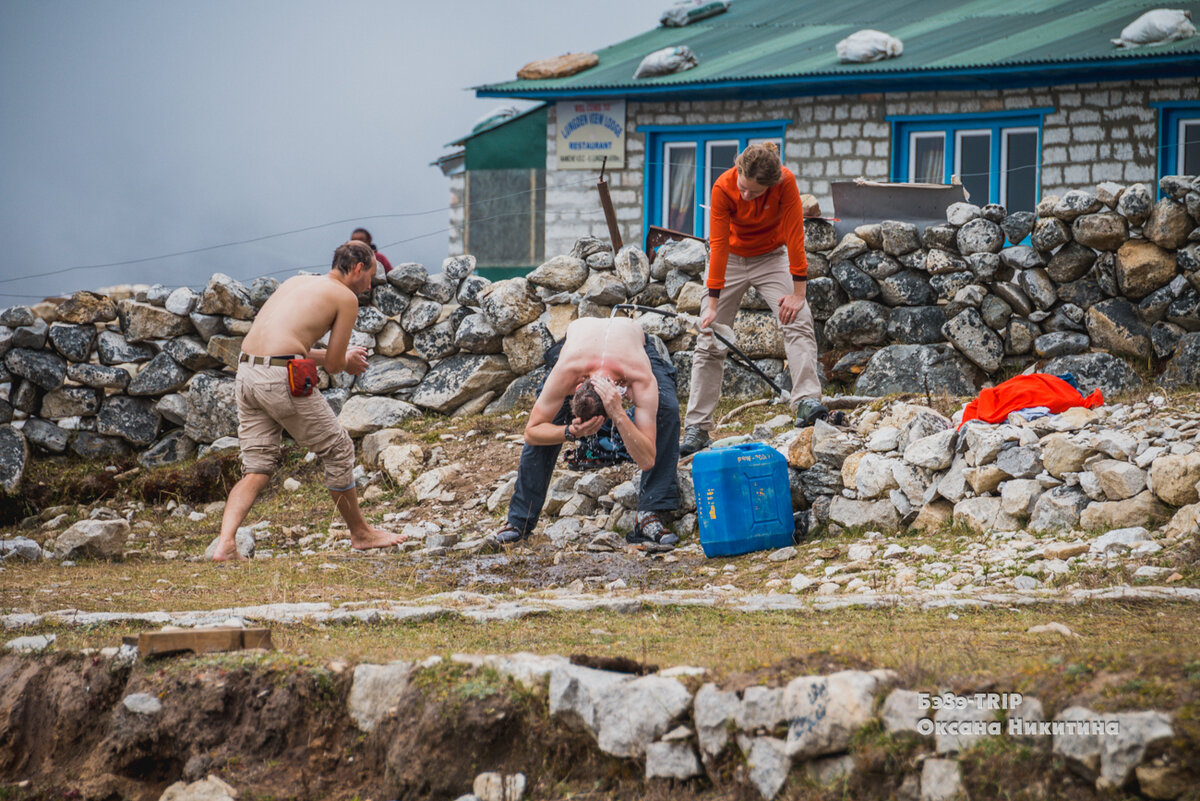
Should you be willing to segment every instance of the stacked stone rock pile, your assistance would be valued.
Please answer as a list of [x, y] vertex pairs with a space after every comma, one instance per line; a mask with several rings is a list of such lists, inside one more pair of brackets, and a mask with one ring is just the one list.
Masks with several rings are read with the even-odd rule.
[[[1159, 395], [1144, 402], [1103, 406], [1091, 411], [1082, 407], [1028, 421], [1016, 414], [998, 425], [972, 421], [956, 432], [954, 420], [924, 406], [899, 403], [884, 411], [859, 412], [855, 431], [843, 431], [820, 422], [812, 428], [787, 433], [774, 442], [791, 464], [795, 505], [811, 507], [814, 521], [828, 520], [835, 529], [891, 531], [906, 525], [930, 530], [950, 521], [984, 532], [1078, 531], [1079, 546], [1049, 555], [1058, 560], [1075, 557], [1103, 561], [1113, 553], [1153, 554], [1167, 543], [1197, 534], [1197, 514], [1200, 510], [1200, 413], [1191, 402], [1172, 407]], [[1087, 543], [1088, 532], [1109, 531], [1107, 536]]]
[[[590, 735], [599, 750], [609, 756], [643, 761], [646, 779], [683, 781], [707, 775], [727, 753], [738, 752], [746, 764], [739, 777], [769, 801], [777, 796], [795, 769], [820, 786], [840, 785], [857, 770], [852, 753], [854, 735], [865, 726], [881, 724], [887, 735], [917, 737], [926, 753], [916, 769], [903, 777], [899, 797], [952, 798], [964, 792], [958, 755], [991, 739], [1010, 738], [1039, 750], [1051, 751], [1070, 769], [1102, 789], [1117, 789], [1137, 781], [1142, 791], [1156, 798], [1173, 799], [1185, 790], [1183, 766], [1167, 752], [1174, 733], [1170, 714], [1158, 712], [1099, 713], [1074, 705], [1050, 716], [1037, 698], [1025, 696], [1010, 709], [1000, 710], [999, 695], [963, 693], [963, 709], [923, 709], [921, 693], [896, 687], [900, 678], [891, 670], [846, 670], [824, 675], [796, 676], [778, 686], [754, 685], [741, 690], [726, 690], [710, 680], [692, 692], [681, 678], [704, 676], [703, 668], [677, 667], [640, 677], [574, 665], [562, 657], [525, 654], [479, 656], [459, 654], [451, 660], [468, 666], [489, 668], [533, 688], [547, 687], [550, 715]], [[374, 729], [422, 665], [358, 665], [348, 701], [350, 715], [368, 732]], [[1099, 736], [1079, 736], [1077, 727], [1100, 728]], [[1104, 735], [1105, 726], [1121, 736]]]
[[855, 393], [873, 395], [941, 387], [953, 394], [971, 394], [978, 380], [1007, 366], [1019, 369], [1034, 360], [1049, 360], [1048, 373], [1072, 370], [1088, 384], [1111, 390], [1135, 389], [1142, 381], [1117, 355], [1143, 366], [1155, 360], [1167, 366], [1161, 382], [1169, 388], [1197, 383], [1200, 347], [1200, 178], [1171, 176], [1159, 182], [1163, 197], [1156, 202], [1147, 186], [1107, 184], [1043, 198], [1035, 212], [1006, 213], [1002, 206], [956, 203], [947, 210], [947, 222], [918, 231], [913, 224], [893, 221], [861, 226], [835, 245], [827, 230], [810, 220], [810, 268], [809, 297], [828, 349], [848, 351], [832, 370], [836, 378], [856, 382]]
[[[1200, 382], [1200, 178], [1168, 177], [1159, 182], [1165, 197], [1155, 203], [1146, 187], [1109, 185], [1042, 199], [1037, 214], [955, 203], [945, 222], [920, 231], [911, 224], [892, 221], [861, 227], [838, 242], [831, 224], [815, 219], [806, 221], [810, 299], [821, 349], [841, 356], [831, 373], [867, 395], [929, 390], [968, 395], [993, 374], [1043, 358], [1047, 372], [1073, 371], [1085, 388], [1130, 389], [1142, 381], [1124, 359], [1166, 367], [1158, 381], [1167, 388]], [[242, 338], [278, 282], [264, 277], [246, 285], [217, 273], [200, 292], [157, 286], [107, 295], [79, 291], [63, 302], [0, 311], [0, 484], [10, 493], [18, 486], [29, 450], [104, 459], [136, 453], [146, 466], [174, 463], [236, 432], [233, 373]], [[545, 372], [544, 352], [577, 316], [608, 316], [615, 305], [628, 302], [686, 316], [700, 312], [708, 249], [698, 240], [667, 243], [652, 262], [635, 246], [614, 254], [609, 246], [589, 236], [524, 277], [493, 283], [475, 274], [473, 256], [450, 257], [435, 276], [418, 264], [400, 264], [363, 299], [351, 342], [370, 349], [369, 370], [361, 377], [323, 375], [321, 389], [355, 438], [422, 413], [503, 413], [529, 404]], [[773, 313], [753, 290], [744, 297], [734, 325], [738, 346], [769, 376], [783, 373], [783, 341]], [[680, 393], [687, 394], [694, 337], [683, 319], [639, 312], [639, 320], [677, 367]], [[750, 373], [728, 363], [722, 392], [728, 397], [758, 395], [766, 386]]]

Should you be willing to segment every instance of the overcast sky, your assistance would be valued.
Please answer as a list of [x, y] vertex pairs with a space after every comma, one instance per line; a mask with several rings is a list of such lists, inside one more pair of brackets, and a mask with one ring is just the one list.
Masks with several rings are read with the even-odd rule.
[[[74, 290], [137, 282], [201, 286], [214, 271], [245, 280], [273, 272], [284, 278], [297, 268], [326, 269], [333, 249], [362, 223], [392, 262], [419, 261], [436, 270], [447, 253], [448, 181], [430, 162], [503, 100], [477, 99], [467, 87], [511, 79], [527, 61], [611, 44], [656, 26], [660, 5], [632, 0], [580, 1], [388, 0], [0, 0], [0, 308]], [[189, 255], [45, 276], [55, 270], [140, 259], [344, 221], [315, 230]]]

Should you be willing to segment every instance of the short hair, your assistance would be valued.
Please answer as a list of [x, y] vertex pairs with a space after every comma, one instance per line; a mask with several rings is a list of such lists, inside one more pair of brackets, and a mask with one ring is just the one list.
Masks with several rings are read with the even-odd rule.
[[573, 414], [581, 420], [588, 420], [597, 416], [606, 416], [604, 405], [594, 387], [594, 379], [588, 377], [576, 391], [571, 401], [570, 407]]
[[337, 270], [346, 275], [350, 274], [358, 262], [369, 266], [373, 264], [374, 258], [373, 253], [369, 245], [359, 241], [351, 240], [338, 247], [333, 254], [332, 268]]
[[353, 240], [360, 234], [365, 237], [365, 243], [369, 245], [373, 245], [373, 238], [369, 231], [364, 228], [361, 227], [354, 229], [351, 235], [351, 240]]
[[778, 146], [773, 142], [766, 142], [748, 146], [736, 159], [736, 165], [741, 175], [765, 187], [769, 187], [778, 183], [782, 177], [781, 164]]

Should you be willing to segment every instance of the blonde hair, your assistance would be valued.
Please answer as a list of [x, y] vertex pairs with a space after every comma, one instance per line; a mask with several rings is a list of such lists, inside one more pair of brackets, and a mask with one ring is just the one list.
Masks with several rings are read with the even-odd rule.
[[737, 156], [736, 165], [741, 175], [765, 187], [773, 186], [781, 180], [782, 176], [780, 155], [778, 146], [773, 141], [750, 145]]

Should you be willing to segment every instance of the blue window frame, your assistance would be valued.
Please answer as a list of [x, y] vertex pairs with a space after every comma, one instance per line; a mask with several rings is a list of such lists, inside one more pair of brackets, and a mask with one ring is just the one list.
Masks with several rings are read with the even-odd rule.
[[769, 121], [724, 125], [680, 126], [638, 126], [637, 131], [646, 135], [644, 178], [644, 230], [652, 224], [707, 237], [708, 216], [705, 212], [710, 202], [712, 185], [723, 172], [732, 166], [738, 153], [750, 144], [766, 141], [776, 141], [782, 153], [786, 127], [792, 121], [783, 119]]
[[1168, 175], [1200, 175], [1200, 102], [1167, 102], [1150, 104], [1159, 111], [1159, 128], [1158, 149], [1159, 155], [1158, 178]]
[[1010, 211], [1034, 211], [1040, 192], [1041, 140], [1044, 117], [1055, 109], [1040, 108], [1026, 110], [979, 114], [905, 116], [890, 116], [884, 119], [892, 124], [892, 148], [891, 181], [900, 182], [949, 183], [952, 176], [958, 175], [974, 204], [1000, 203]]

